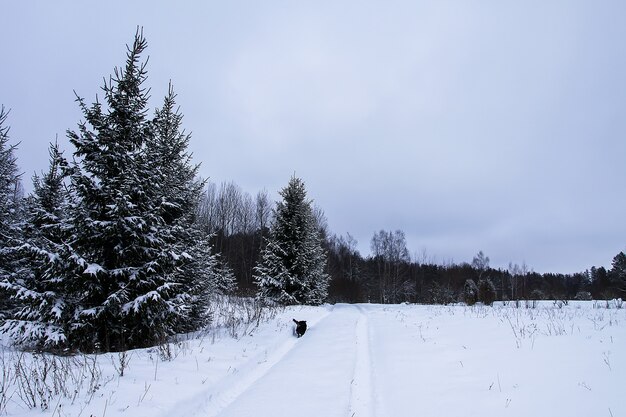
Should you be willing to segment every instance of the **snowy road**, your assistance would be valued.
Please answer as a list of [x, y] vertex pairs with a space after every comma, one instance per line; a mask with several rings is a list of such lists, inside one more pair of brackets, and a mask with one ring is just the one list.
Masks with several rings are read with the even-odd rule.
[[291, 337], [273, 350], [262, 357], [252, 357], [241, 370], [219, 382], [210, 390], [175, 407], [163, 415], [197, 416], [210, 417], [216, 416], [225, 417], [265, 415], [276, 417], [286, 416], [319, 417], [373, 416], [375, 411], [373, 404], [368, 323], [367, 317], [361, 307], [353, 305], [336, 305], [324, 316], [308, 322], [308, 330], [302, 338]]
[[303, 338], [287, 343], [288, 350], [270, 359], [271, 367], [250, 380], [242, 381], [241, 394], [216, 415], [223, 416], [249, 416], [258, 415], [260, 404], [264, 414], [278, 417], [283, 416], [315, 416], [342, 417], [353, 415], [356, 406], [350, 401], [365, 396], [368, 401], [370, 394], [361, 392], [363, 388], [368, 389], [368, 382], [360, 383], [359, 379], [368, 380], [369, 365], [363, 355], [368, 348], [366, 320], [360, 309], [354, 306], [340, 305], [334, 307], [330, 313], [317, 323], [309, 323], [309, 329]]
[[[286, 310], [270, 324], [261, 327], [255, 335], [233, 341], [228, 351], [216, 345], [223, 354], [207, 364], [214, 367], [205, 386], [194, 394], [180, 396], [157, 414], [163, 417], [242, 417], [246, 416], [349, 417], [397, 417], [418, 415], [432, 417], [471, 415], [519, 417], [537, 415], [557, 404], [561, 415], [576, 416], [600, 415], [615, 416], [625, 408], [616, 381], [620, 369], [626, 369], [623, 355], [616, 354], [623, 342], [623, 327], [618, 327], [624, 312], [549, 309], [532, 311], [517, 309], [475, 307], [350, 305], [339, 304], [315, 308]], [[308, 320], [309, 328], [300, 340], [291, 334], [292, 314], [298, 319]], [[219, 373], [220, 363], [230, 365]]]

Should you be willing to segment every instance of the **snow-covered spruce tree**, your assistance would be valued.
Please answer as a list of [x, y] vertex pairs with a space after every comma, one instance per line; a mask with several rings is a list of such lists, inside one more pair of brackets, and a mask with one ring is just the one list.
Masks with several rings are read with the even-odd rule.
[[162, 235], [165, 241], [172, 246], [175, 253], [180, 254], [180, 262], [174, 272], [178, 275], [174, 278], [183, 285], [188, 309], [186, 322], [181, 323], [180, 330], [185, 331], [197, 329], [206, 323], [210, 292], [221, 292], [220, 275], [217, 270], [217, 258], [211, 251], [211, 247], [196, 218], [201, 197], [205, 182], [197, 179], [199, 165], [192, 164], [192, 156], [188, 151], [190, 136], [181, 129], [183, 115], [179, 111], [176, 104], [176, 95], [170, 83], [162, 108], [157, 109], [153, 120], [154, 134], [147, 149], [147, 163], [151, 164], [158, 177], [158, 184], [155, 184], [156, 198], [160, 215], [163, 220]]
[[237, 284], [236, 277], [231, 267], [227, 263], [226, 261], [219, 256], [217, 256], [215, 266], [214, 264], [212, 278], [209, 282], [209, 288], [215, 293], [224, 295], [227, 294], [233, 294], [237, 289]]
[[612, 261], [612, 266], [609, 272], [609, 278], [612, 284], [614, 285], [617, 295], [622, 297], [626, 292], [626, 254], [622, 251], [615, 256]]
[[[15, 152], [17, 145], [9, 144], [9, 128], [6, 124], [8, 113], [3, 105], [0, 109], [0, 283], [17, 279], [20, 275], [22, 267], [19, 255], [15, 252], [15, 248], [18, 244], [22, 229], [22, 201], [20, 175], [17, 164]], [[14, 307], [7, 292], [1, 289], [5, 286], [0, 286], [0, 320]]]
[[[70, 210], [70, 221], [73, 227], [72, 258], [81, 265], [81, 272], [66, 277], [68, 290], [78, 295], [68, 345], [86, 351], [117, 350], [154, 344], [177, 332], [184, 323], [189, 324], [189, 315], [195, 300], [187, 291], [193, 284], [185, 267], [194, 256], [185, 247], [180, 231], [188, 220], [186, 205], [193, 207], [194, 201], [183, 201], [190, 196], [176, 193], [177, 187], [167, 169], [149, 159], [155, 156], [150, 147], [159, 145], [162, 133], [158, 129], [164, 124], [160, 115], [153, 122], [147, 118], [148, 93], [144, 86], [147, 77], [146, 63], [139, 60], [147, 45], [142, 33], [138, 31], [128, 52], [125, 67], [115, 69], [114, 75], [103, 87], [105, 103], [97, 101], [90, 106], [78, 99], [86, 121], [79, 124], [78, 131], [68, 131], [68, 137], [75, 148], [74, 161], [69, 170], [70, 186], [74, 198]], [[183, 188], [189, 185], [188, 173], [177, 172]], [[184, 155], [182, 148], [173, 154]]]
[[63, 278], [69, 273], [80, 271], [80, 267], [72, 258], [66, 242], [71, 241], [71, 226], [66, 221], [69, 196], [63, 182], [62, 168], [66, 163], [59, 150], [56, 144], [50, 146], [50, 166], [48, 171], [40, 176], [33, 176], [33, 194], [26, 199], [26, 218], [22, 241], [18, 252], [27, 263], [27, 272], [17, 279], [6, 280], [3, 284], [20, 306], [2, 327], [2, 331], [9, 333], [13, 340], [23, 346], [39, 349], [54, 350], [64, 347], [74, 311], [72, 300], [68, 299], [69, 293], [65, 287], [67, 281]]
[[282, 201], [277, 202], [273, 220], [260, 263], [255, 269], [255, 281], [259, 287], [258, 294], [259, 298], [285, 305], [296, 304], [321, 304], [327, 295], [329, 276], [325, 273], [326, 255], [322, 247], [318, 227], [313, 214], [310, 201], [306, 197], [305, 184], [298, 178], [292, 177], [289, 183], [280, 193]]

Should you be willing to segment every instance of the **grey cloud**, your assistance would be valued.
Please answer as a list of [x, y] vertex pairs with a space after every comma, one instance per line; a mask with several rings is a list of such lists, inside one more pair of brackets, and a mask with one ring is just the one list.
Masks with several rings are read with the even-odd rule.
[[142, 25], [149, 41], [149, 84], [157, 106], [170, 78], [174, 82], [196, 160], [203, 163], [201, 174], [216, 181], [234, 181], [252, 193], [264, 188], [275, 194], [295, 171], [306, 181], [310, 196], [325, 210], [332, 231], [355, 235], [363, 252], [369, 252], [369, 240], [376, 230], [404, 229], [412, 253], [425, 249], [439, 260], [468, 261], [481, 248], [499, 266], [525, 261], [537, 271], [574, 272], [595, 265], [609, 266], [612, 256], [625, 248], [626, 222], [622, 221], [626, 200], [623, 189], [626, 124], [622, 109], [626, 108], [626, 30], [621, 20], [626, 8], [619, 0], [600, 3], [556, 1], [450, 3], [437, 1], [280, 3], [211, 3], [113, 2], [105, 9], [78, 2], [11, 2], [1, 16], [0, 32], [7, 45], [0, 73], [1, 102], [11, 109], [11, 137], [23, 141], [17, 157], [27, 177], [47, 166], [46, 144], [57, 134], [65, 148], [64, 129], [75, 127], [80, 118], [72, 90], [92, 101], [104, 77], [124, 60], [124, 44], [130, 41], [136, 25]]

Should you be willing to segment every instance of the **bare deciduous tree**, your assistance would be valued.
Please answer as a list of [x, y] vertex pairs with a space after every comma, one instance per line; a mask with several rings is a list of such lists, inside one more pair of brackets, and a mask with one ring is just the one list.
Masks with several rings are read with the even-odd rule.
[[404, 295], [402, 291], [402, 284], [405, 279], [403, 275], [403, 267], [410, 262], [409, 252], [406, 246], [406, 240], [404, 232], [398, 229], [394, 232], [381, 230], [373, 236], [371, 243], [372, 255], [377, 262], [381, 302], [386, 303], [393, 303], [401, 301], [399, 295]]

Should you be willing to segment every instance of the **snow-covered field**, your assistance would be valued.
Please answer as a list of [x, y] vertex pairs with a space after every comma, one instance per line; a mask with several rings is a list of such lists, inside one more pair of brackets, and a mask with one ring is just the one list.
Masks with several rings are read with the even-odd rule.
[[[545, 301], [533, 309], [499, 305], [493, 307], [345, 304], [281, 309], [254, 328], [233, 326], [174, 344], [170, 350], [155, 348], [128, 352], [126, 356], [114, 354], [73, 358], [75, 370], [62, 372], [57, 369], [70, 359], [48, 359], [47, 384], [36, 383], [34, 378], [43, 379], [41, 372], [33, 372], [35, 361], [40, 369], [45, 360], [4, 350], [3, 375], [10, 377], [3, 384], [4, 412], [12, 416], [164, 416], [273, 416], [323, 417], [476, 416], [486, 417], [519, 416], [626, 416], [624, 385], [626, 374], [626, 308], [606, 308], [606, 302], [570, 302], [568, 306]], [[55, 391], [53, 375], [65, 375], [65, 379], [76, 379], [79, 393], [67, 392], [62, 396], [48, 395], [47, 410], [28, 408], [29, 391], [25, 384], [8, 383], [16, 372], [32, 373], [32, 385]], [[292, 318], [308, 321], [309, 329], [302, 339], [294, 338]]]

